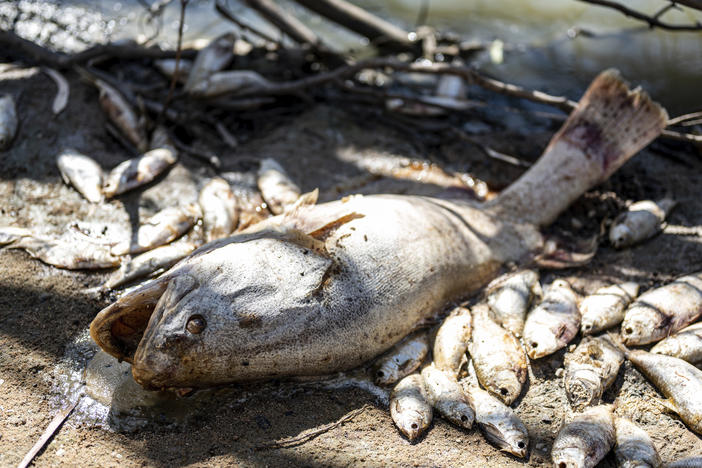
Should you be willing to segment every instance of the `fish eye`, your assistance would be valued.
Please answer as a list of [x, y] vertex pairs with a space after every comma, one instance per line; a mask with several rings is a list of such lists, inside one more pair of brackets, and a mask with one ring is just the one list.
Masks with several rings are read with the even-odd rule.
[[202, 315], [197, 314], [190, 317], [187, 322], [186, 328], [190, 333], [195, 334], [199, 334], [205, 329], [206, 325], [206, 321]]
[[524, 441], [519, 441], [517, 444], [518, 448], [522, 449], [525, 448], [526, 445]]

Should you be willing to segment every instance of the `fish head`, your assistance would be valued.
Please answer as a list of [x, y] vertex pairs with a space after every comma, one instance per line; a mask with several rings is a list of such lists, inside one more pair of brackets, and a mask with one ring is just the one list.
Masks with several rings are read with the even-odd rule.
[[525, 329], [524, 341], [528, 356], [532, 359], [537, 359], [553, 353], [562, 347], [561, 343], [551, 329], [545, 326], [541, 326], [539, 327]]
[[517, 428], [501, 425], [497, 425], [487, 422], [479, 424], [488, 440], [496, 445], [502, 451], [510, 453], [521, 458], [526, 456], [529, 442], [528, 434], [517, 429]]
[[609, 239], [611, 244], [616, 248], [622, 248], [628, 246], [632, 244], [634, 240], [634, 234], [630, 227], [626, 224], [622, 222], [618, 223], [615, 221], [610, 230], [609, 235]]
[[496, 391], [496, 396], [506, 404], [508, 405], [512, 403], [519, 395], [521, 393], [522, 385], [516, 373], [512, 370], [508, 369], [503, 369], [505, 370], [498, 371], [495, 375], [492, 383]]
[[[91, 325], [91, 335], [103, 349], [117, 357], [131, 362], [133, 378], [144, 387], [150, 389], [202, 387], [232, 382], [270, 378], [285, 374], [286, 366], [297, 366], [320, 358], [307, 348], [294, 345], [304, 339], [303, 332], [323, 311], [324, 304], [318, 295], [333, 261], [310, 246], [279, 236], [256, 233], [237, 236], [209, 244], [195, 252], [152, 283], [127, 295], [100, 313]], [[139, 299], [139, 293], [152, 289], [148, 305]], [[314, 344], [313, 336], [308, 336], [307, 340]], [[124, 321], [130, 328], [121, 327]]]
[[590, 335], [599, 331], [601, 326], [598, 317], [588, 316], [583, 316], [581, 320], [581, 331], [583, 335]]
[[587, 466], [586, 454], [580, 447], [569, 447], [555, 451], [552, 455], [553, 462], [555, 468], [577, 468]]
[[652, 305], [641, 302], [637, 302], [629, 308], [621, 325], [621, 335], [625, 345], [641, 345], [650, 343], [658, 340], [666, 335], [669, 322], [669, 318]]
[[381, 362], [374, 366], [374, 375], [376, 384], [382, 386], [388, 386], [398, 381], [402, 376], [399, 363], [394, 359], [389, 359]]
[[416, 439], [426, 430], [430, 423], [428, 419], [426, 413], [422, 412], [421, 410], [402, 405], [399, 401], [394, 400], [391, 405], [391, 412], [393, 416], [393, 420], [400, 431], [404, 435], [411, 441]]

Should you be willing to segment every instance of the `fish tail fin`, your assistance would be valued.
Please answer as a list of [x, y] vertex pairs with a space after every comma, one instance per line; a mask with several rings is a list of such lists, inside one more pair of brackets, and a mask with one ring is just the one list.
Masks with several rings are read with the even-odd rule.
[[497, 214], [507, 216], [540, 226], [550, 224], [568, 205], [591, 187], [605, 180], [625, 162], [659, 135], [666, 125], [668, 118], [666, 111], [639, 88], [631, 90], [616, 70], [610, 69], [597, 76], [559, 131], [552, 139], [538, 162], [492, 202]]

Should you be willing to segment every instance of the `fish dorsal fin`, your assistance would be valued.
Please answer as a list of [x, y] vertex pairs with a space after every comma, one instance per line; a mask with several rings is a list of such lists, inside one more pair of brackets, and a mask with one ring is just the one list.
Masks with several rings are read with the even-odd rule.
[[295, 203], [285, 209], [284, 216], [294, 216], [296, 212], [300, 210], [301, 207], [308, 206], [312, 206], [316, 204], [318, 200], [319, 193], [319, 189], [315, 188], [314, 190], [305, 193], [300, 196]]
[[305, 248], [310, 249], [319, 253], [326, 253], [326, 248], [324, 242], [296, 228], [284, 225], [280, 225], [276, 230], [278, 233], [281, 240], [290, 242]]

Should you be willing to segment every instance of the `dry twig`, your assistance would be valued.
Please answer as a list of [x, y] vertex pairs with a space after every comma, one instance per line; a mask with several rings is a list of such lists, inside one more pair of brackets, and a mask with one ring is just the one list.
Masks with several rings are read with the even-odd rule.
[[675, 3], [681, 3], [696, 9], [702, 9], [702, 5], [698, 2], [691, 0], [684, 2], [671, 1], [655, 14], [652, 16], [630, 8], [625, 5], [615, 1], [605, 0], [577, 0], [586, 3], [601, 6], [616, 10], [629, 17], [648, 23], [650, 28], [658, 28], [676, 31], [698, 31], [702, 30], [702, 24], [698, 21], [692, 24], [674, 24], [662, 21], [659, 18], [669, 10], [676, 7]]

